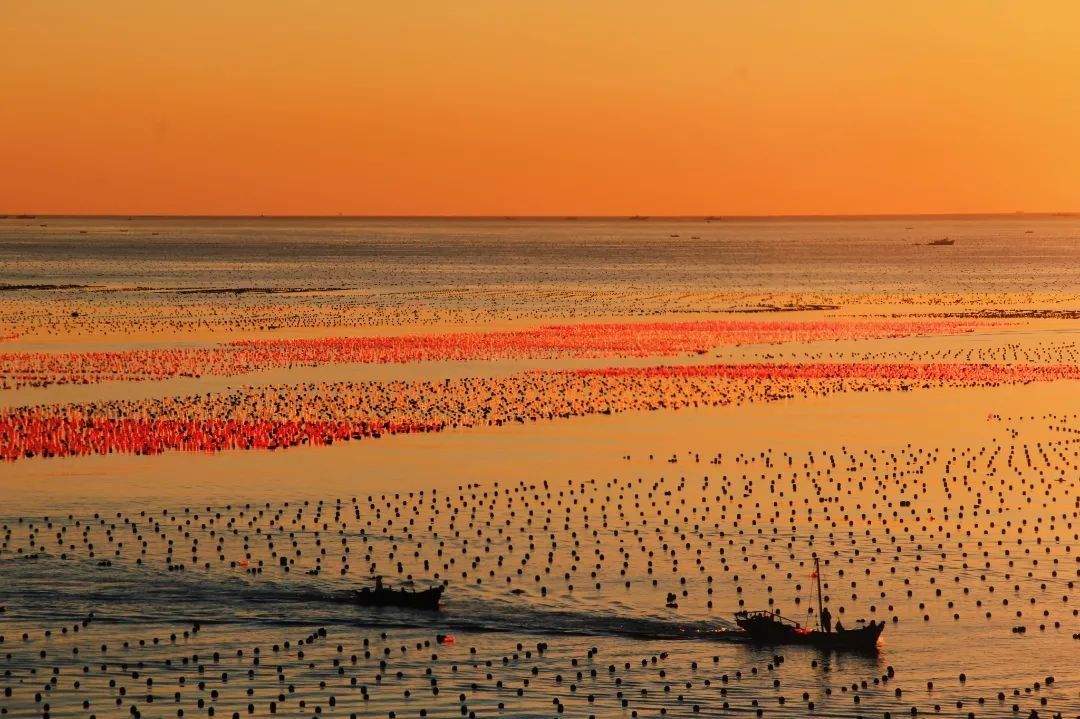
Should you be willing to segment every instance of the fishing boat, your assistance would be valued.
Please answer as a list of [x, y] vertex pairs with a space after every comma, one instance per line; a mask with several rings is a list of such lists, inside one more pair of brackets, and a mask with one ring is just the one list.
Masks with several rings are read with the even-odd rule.
[[353, 603], [363, 606], [386, 607], [398, 607], [414, 609], [437, 610], [439, 606], [445, 587], [441, 585], [418, 591], [404, 588], [398, 589], [393, 589], [382, 586], [381, 581], [377, 578], [375, 588], [365, 587], [353, 592], [352, 597]]
[[934, 240], [927, 243], [930, 246], [951, 246], [955, 244], [955, 240], [946, 237], [938, 240]]
[[871, 651], [876, 646], [885, 626], [884, 622], [858, 620], [855, 628], [846, 629], [821, 626], [822, 604], [821, 576], [819, 559], [815, 558], [815, 571], [818, 612], [818, 624], [816, 628], [805, 626], [793, 620], [783, 617], [777, 612], [766, 610], [736, 612], [735, 622], [753, 641], [766, 644], [804, 644], [826, 649]]

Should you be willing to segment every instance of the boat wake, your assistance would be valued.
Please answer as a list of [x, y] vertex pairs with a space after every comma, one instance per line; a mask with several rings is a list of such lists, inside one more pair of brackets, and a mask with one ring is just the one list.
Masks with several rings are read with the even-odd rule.
[[[104, 566], [43, 555], [35, 561], [14, 560], [5, 568], [13, 575], [26, 574], [25, 581], [16, 576], [0, 590], [0, 601], [22, 609], [7, 613], [9, 618], [46, 626], [93, 612], [97, 623], [199, 623], [204, 626], [248, 624], [262, 627], [339, 626], [431, 629], [435, 631], [505, 632], [622, 637], [645, 640], [705, 640], [740, 641], [744, 638], [734, 623], [722, 619], [706, 620], [649, 614], [634, 606], [616, 603], [585, 609], [549, 598], [543, 599], [493, 595], [464, 586], [451, 586], [439, 611], [359, 606], [353, 603], [353, 589], [342, 589], [340, 582], [305, 576], [302, 580], [251, 579], [191, 573], [165, 573], [124, 564]], [[49, 572], [30, 565], [47, 561]]]

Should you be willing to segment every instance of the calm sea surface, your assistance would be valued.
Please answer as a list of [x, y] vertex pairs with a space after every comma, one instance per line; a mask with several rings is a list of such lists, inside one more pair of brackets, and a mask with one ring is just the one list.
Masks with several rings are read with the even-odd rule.
[[[521, 285], [535, 289], [553, 285], [655, 287], [718, 291], [827, 292], [1006, 292], [1074, 289], [1080, 265], [1080, 217], [962, 219], [702, 221], [558, 220], [196, 219], [66, 219], [0, 220], [0, 279], [9, 284], [76, 284], [163, 288], [192, 287], [352, 288], [421, 290]], [[957, 243], [951, 247], [927, 247], [925, 243], [947, 237]]]
[[[0, 465], [0, 712], [9, 716], [637, 717], [1080, 716], [1080, 601], [1079, 388], [1062, 382], [1022, 386], [840, 395], [748, 406], [602, 416], [273, 452], [90, 457]], [[1071, 309], [1080, 289], [1080, 218], [1017, 218], [808, 221], [0, 219], [0, 312], [11, 323], [70, 315], [69, 307], [107, 308], [110, 327], [199, 303], [215, 314], [273, 302], [282, 312], [323, 319], [331, 310], [372, 311], [387, 333], [414, 326], [413, 311], [475, 326], [513, 319], [723, 310], [740, 305], [739, 294], [780, 305], [826, 299], [900, 303], [909, 294]], [[848, 627], [861, 618], [887, 622], [880, 652], [862, 655], [750, 645], [731, 632], [733, 611], [766, 607], [811, 624], [813, 556], [822, 558], [826, 600]], [[354, 607], [348, 592], [378, 574], [391, 583], [446, 581], [446, 606], [438, 613]], [[1018, 346], [1054, 352], [1075, 328], [1059, 318], [1056, 325], [1016, 325], [954, 340], [963, 350]], [[942, 350], [953, 338], [867, 342], [865, 351]], [[95, 330], [71, 343], [116, 342]], [[952, 247], [926, 246], [948, 236]]]

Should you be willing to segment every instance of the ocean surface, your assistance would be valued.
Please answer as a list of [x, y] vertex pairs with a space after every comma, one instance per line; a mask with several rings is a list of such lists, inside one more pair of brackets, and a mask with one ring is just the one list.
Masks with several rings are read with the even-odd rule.
[[[814, 393], [761, 403], [601, 414], [271, 451], [35, 458], [0, 464], [0, 713], [8, 716], [635, 717], [688, 716], [959, 717], [1080, 716], [1080, 489], [1080, 383], [1060, 381]], [[1080, 295], [1080, 217], [1013, 217], [826, 220], [517, 220], [0, 218], [0, 351], [41, 353], [212, 346], [231, 339], [488, 331], [557, 323], [788, 319], [805, 323], [900, 316], [997, 318], [967, 334], [712, 348], [701, 358], [605, 358], [280, 368], [261, 374], [2, 390], [2, 407], [219, 392], [226, 388], [351, 379], [432, 381], [549, 369], [701, 362], [817, 361], [1066, 365], [1074, 360]], [[738, 609], [775, 609], [803, 624], [814, 624], [813, 558], [821, 559], [825, 600], [848, 627], [861, 618], [886, 622], [882, 643], [874, 652], [849, 653], [748, 643], [732, 621]], [[445, 603], [439, 612], [363, 608], [349, 602], [351, 591], [376, 577], [415, 588], [446, 583]]]
[[[607, 287], [722, 292], [1032, 292], [1072, 290], [1080, 264], [1080, 217], [1015, 216], [962, 219], [930, 218], [815, 220], [712, 220], [284, 219], [48, 218], [0, 220], [0, 275], [7, 284], [67, 284], [129, 288], [338, 288], [422, 292], [522, 287], [537, 296], [547, 287]], [[927, 243], [945, 238], [956, 241], [952, 247], [927, 247]]]

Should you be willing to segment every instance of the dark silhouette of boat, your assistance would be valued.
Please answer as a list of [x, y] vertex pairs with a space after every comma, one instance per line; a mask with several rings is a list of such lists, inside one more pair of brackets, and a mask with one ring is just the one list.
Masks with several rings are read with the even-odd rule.
[[445, 587], [441, 585], [418, 591], [404, 588], [400, 589], [393, 589], [382, 586], [381, 578], [377, 578], [375, 588], [365, 587], [353, 592], [352, 597], [353, 603], [363, 606], [386, 607], [396, 607], [429, 610], [438, 610]]
[[844, 650], [867, 650], [875, 647], [884, 628], [884, 622], [871, 622], [853, 629], [844, 629], [830, 632], [803, 627], [798, 623], [768, 611], [743, 611], [735, 614], [736, 622], [749, 636], [751, 640], [765, 644], [797, 644], [810, 645], [822, 648]]
[[[804, 627], [799, 623], [781, 616], [778, 612], [760, 610], [756, 611], [740, 611], [735, 614], [735, 621], [752, 641], [764, 644], [798, 644], [814, 646], [825, 649], [867, 651], [875, 648], [885, 626], [884, 621], [856, 622], [861, 626], [851, 629], [843, 629], [839, 622], [834, 630], [827, 619], [824, 625], [816, 628]], [[822, 615], [820, 561], [815, 557], [815, 572], [819, 622]]]
[[955, 240], [947, 238], [942, 238], [944, 239], [930, 241], [928, 244], [930, 246], [951, 246], [955, 244]]

